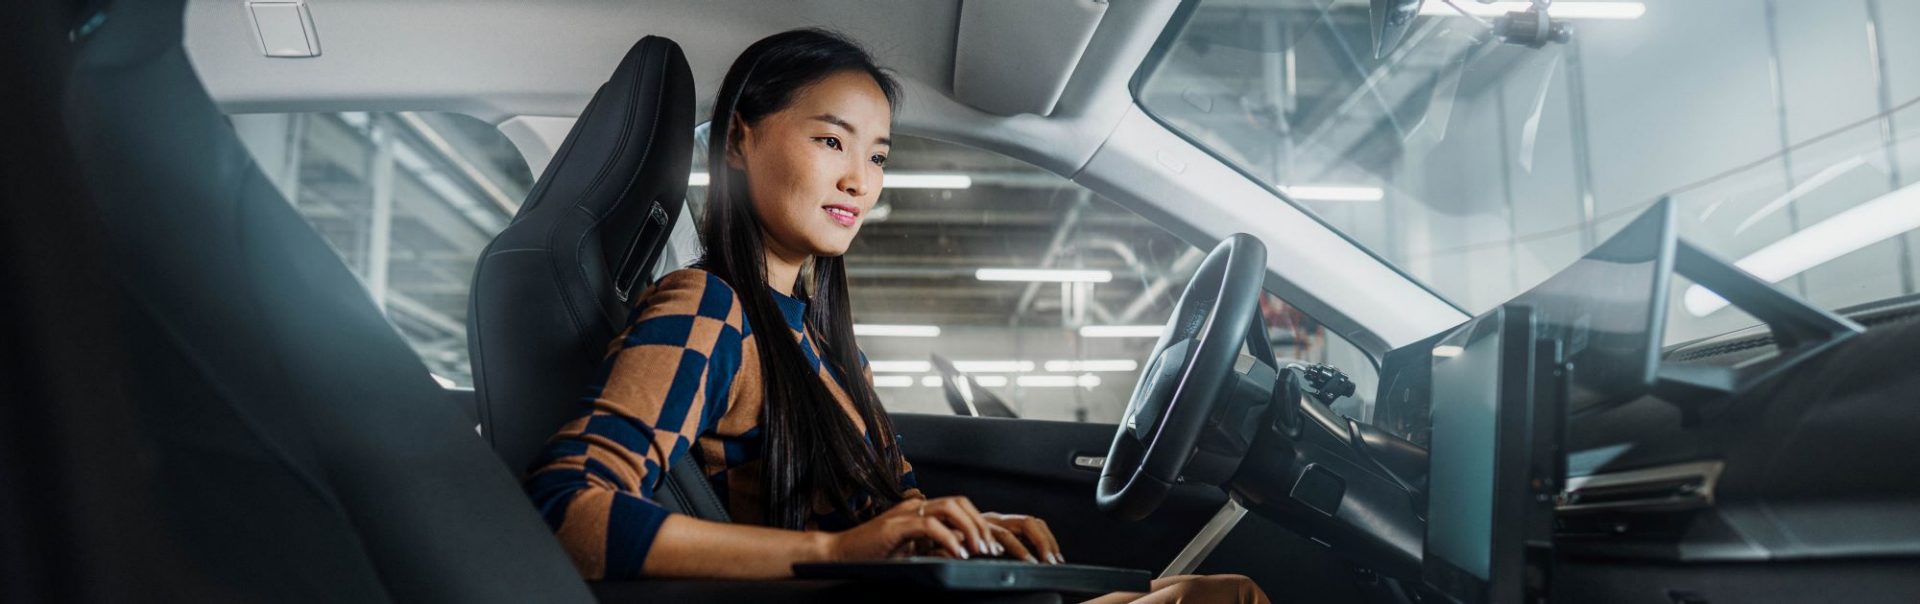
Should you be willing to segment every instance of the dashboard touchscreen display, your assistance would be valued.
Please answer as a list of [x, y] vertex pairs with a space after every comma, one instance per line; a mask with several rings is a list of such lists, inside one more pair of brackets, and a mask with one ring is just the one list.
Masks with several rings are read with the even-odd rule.
[[1655, 205], [1568, 267], [1510, 302], [1532, 307], [1540, 335], [1561, 341], [1567, 359], [1575, 368], [1570, 375], [1567, 410], [1575, 414], [1631, 400], [1649, 391], [1656, 377], [1659, 349], [1664, 332], [1667, 291], [1676, 249], [1671, 202], [1664, 201]]
[[1493, 531], [1495, 463], [1502, 364], [1501, 311], [1475, 320], [1435, 345], [1432, 381], [1432, 433], [1429, 485], [1427, 550], [1483, 581], [1489, 580]]

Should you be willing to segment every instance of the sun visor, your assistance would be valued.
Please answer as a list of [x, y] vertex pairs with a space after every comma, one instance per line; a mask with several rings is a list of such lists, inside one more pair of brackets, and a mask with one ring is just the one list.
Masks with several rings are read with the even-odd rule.
[[955, 100], [986, 112], [1001, 115], [1025, 113], [1048, 115], [1053, 111], [1108, 5], [1104, 0], [964, 0], [958, 29], [953, 88]]

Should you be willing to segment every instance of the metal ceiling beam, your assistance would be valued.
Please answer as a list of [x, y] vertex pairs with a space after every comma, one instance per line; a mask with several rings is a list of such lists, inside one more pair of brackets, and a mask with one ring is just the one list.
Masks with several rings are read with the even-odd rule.
[[[1038, 264], [1042, 268], [1052, 267], [1065, 247], [1068, 236], [1078, 227], [1081, 216], [1090, 203], [1091, 193], [1081, 189], [1075, 200], [1060, 219]], [[1010, 325], [1017, 325], [1036, 296], [1041, 284], [1036, 282], [1026, 285], [1009, 318]]]
[[1173, 284], [1173, 277], [1184, 274], [1195, 269], [1205, 256], [1199, 249], [1190, 247], [1179, 257], [1173, 263], [1167, 274], [1161, 276], [1153, 282], [1134, 300], [1115, 317], [1115, 324], [1130, 324], [1137, 320], [1141, 314], [1152, 307], [1162, 296], [1166, 295]]
[[470, 161], [433, 127], [413, 112], [394, 113], [395, 118], [413, 134], [434, 150], [437, 158], [455, 168], [455, 173], [463, 177], [508, 216], [514, 216], [521, 204], [521, 200], [512, 198]]

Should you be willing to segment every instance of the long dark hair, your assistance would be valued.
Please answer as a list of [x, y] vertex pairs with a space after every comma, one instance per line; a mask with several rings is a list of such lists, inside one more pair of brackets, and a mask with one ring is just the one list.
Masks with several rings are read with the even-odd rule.
[[716, 97], [709, 134], [708, 169], [712, 176], [700, 231], [704, 254], [696, 266], [714, 273], [733, 287], [754, 330], [764, 392], [762, 419], [768, 524], [793, 529], [803, 529], [820, 497], [853, 519], [861, 512], [847, 507], [856, 498], [884, 507], [902, 499], [899, 471], [903, 461], [889, 420], [869, 382], [865, 380], [854, 337], [844, 261], [841, 257], [815, 257], [812, 262], [811, 302], [804, 321], [820, 347], [819, 356], [837, 372], [871, 439], [870, 445], [812, 369], [795, 338], [788, 336], [786, 322], [769, 291], [761, 220], [747, 196], [745, 173], [730, 166], [727, 156], [740, 137], [735, 121], [749, 125], [790, 105], [801, 90], [839, 72], [868, 73], [894, 106], [899, 86], [863, 49], [841, 36], [824, 30], [802, 29], [775, 34], [750, 45], [731, 66]]

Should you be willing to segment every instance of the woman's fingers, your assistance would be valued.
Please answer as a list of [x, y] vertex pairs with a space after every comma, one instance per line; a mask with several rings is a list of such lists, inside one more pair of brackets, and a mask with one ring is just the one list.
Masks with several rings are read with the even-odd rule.
[[964, 501], [949, 498], [944, 500], [911, 499], [897, 504], [880, 516], [847, 531], [834, 534], [828, 546], [830, 559], [843, 560], [877, 559], [907, 555], [935, 555], [969, 560], [977, 552], [1004, 551], [1003, 546], [996, 542], [991, 546], [970, 547], [977, 543], [993, 542], [995, 538], [989, 532], [991, 525], [985, 519], [971, 515]]
[[963, 546], [959, 535], [940, 520], [932, 517], [921, 518], [917, 517], [905, 520], [914, 532], [913, 536], [926, 537], [943, 546], [955, 557], [962, 559], [968, 559], [969, 555]]
[[883, 513], [882, 516], [911, 516], [918, 515], [918, 510], [922, 508], [926, 505], [927, 501], [924, 497], [913, 497], [904, 499]]
[[1035, 517], [1027, 517], [1024, 524], [1025, 534], [1028, 540], [1034, 543], [1039, 552], [1040, 556], [1053, 563], [1066, 563], [1058, 542], [1045, 521]]
[[1019, 536], [1007, 529], [996, 525], [989, 525], [989, 533], [1001, 547], [1007, 557], [1015, 558], [1034, 563], [1040, 562], [1022, 541]]
[[995, 538], [991, 538], [988, 534], [994, 525], [965, 497], [955, 497], [956, 502], [982, 530], [982, 534], [989, 537], [984, 539], [982, 545], [989, 550], [985, 553], [992, 555], [1003, 555], [1006, 550]]
[[988, 555], [1001, 555], [1005, 553], [1004, 549], [990, 533], [991, 525], [967, 497], [954, 497], [955, 504], [978, 529], [981, 539], [979, 546], [982, 552]]
[[1055, 563], [1065, 563], [1057, 540], [1044, 520], [1030, 516], [1010, 514], [985, 514], [989, 522], [1005, 528], [1022, 538], [1040, 562]]
[[972, 553], [983, 555], [992, 555], [993, 548], [986, 536], [985, 519], [980, 517], [977, 512], [970, 511], [971, 504], [961, 497], [946, 497], [929, 501], [924, 515], [946, 523], [959, 533], [968, 544], [973, 546]]

